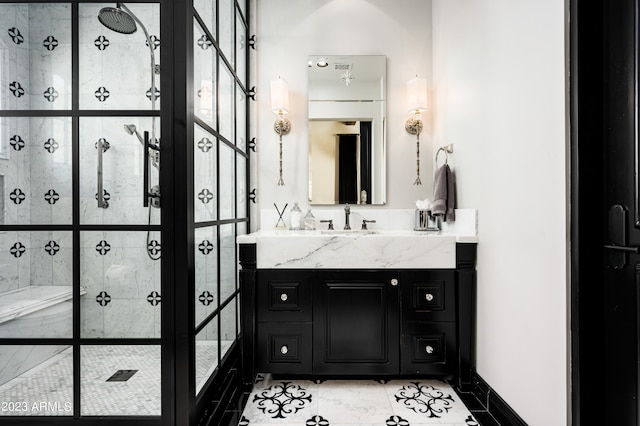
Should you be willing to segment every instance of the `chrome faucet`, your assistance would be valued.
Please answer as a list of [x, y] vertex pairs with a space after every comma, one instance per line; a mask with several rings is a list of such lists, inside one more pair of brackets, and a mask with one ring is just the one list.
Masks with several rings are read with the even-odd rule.
[[350, 224], [349, 223], [350, 211], [350, 207], [348, 203], [345, 206], [344, 211], [345, 209], [345, 223], [344, 230], [351, 230]]

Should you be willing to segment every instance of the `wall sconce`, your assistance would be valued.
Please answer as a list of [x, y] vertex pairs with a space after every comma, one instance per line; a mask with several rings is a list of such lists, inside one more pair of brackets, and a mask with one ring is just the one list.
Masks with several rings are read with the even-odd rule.
[[408, 133], [417, 136], [416, 149], [416, 169], [417, 176], [414, 185], [421, 185], [420, 174], [420, 160], [419, 156], [420, 152], [419, 147], [419, 135], [422, 129], [423, 125], [421, 118], [421, 112], [426, 110], [427, 106], [427, 87], [425, 79], [421, 79], [416, 76], [407, 82], [407, 90], [408, 108], [409, 112], [414, 114], [405, 122], [405, 128]]
[[278, 183], [278, 186], [283, 186], [284, 182], [282, 176], [282, 136], [288, 134], [291, 128], [291, 123], [284, 115], [288, 113], [289, 105], [288, 83], [280, 77], [271, 81], [271, 106], [272, 110], [278, 117], [274, 124], [274, 131], [279, 135], [280, 153], [280, 165], [279, 169], [280, 175]]

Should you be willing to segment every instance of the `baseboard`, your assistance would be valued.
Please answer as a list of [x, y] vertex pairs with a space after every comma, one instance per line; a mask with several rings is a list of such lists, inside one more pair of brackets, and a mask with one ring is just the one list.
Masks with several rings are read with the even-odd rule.
[[472, 376], [472, 392], [476, 397], [485, 407], [488, 412], [503, 426], [528, 426], [526, 422], [513, 410], [495, 390], [490, 387], [484, 379], [474, 372]]

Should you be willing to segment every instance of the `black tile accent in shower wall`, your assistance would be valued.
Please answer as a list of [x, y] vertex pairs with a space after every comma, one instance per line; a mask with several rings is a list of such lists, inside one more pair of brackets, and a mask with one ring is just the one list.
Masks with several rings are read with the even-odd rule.
[[10, 194], [10, 199], [17, 205], [21, 204], [25, 199], [26, 197], [25, 193], [19, 188], [15, 188]]
[[101, 102], [104, 102], [109, 98], [110, 94], [109, 90], [105, 87], [101, 85], [94, 93], [95, 97]]
[[55, 205], [56, 203], [60, 198], [59, 194], [53, 189], [49, 189], [44, 195], [44, 198], [47, 203], [51, 205]]
[[109, 243], [105, 240], [101, 240], [96, 246], [96, 250], [99, 254], [103, 256], [107, 254], [111, 249], [111, 247]]
[[99, 292], [95, 299], [98, 304], [103, 307], [107, 306], [110, 302], [111, 300], [111, 296], [105, 291]]
[[48, 102], [54, 102], [59, 96], [59, 92], [53, 87], [49, 87], [44, 91], [43, 95]]
[[49, 138], [44, 143], [44, 149], [50, 153], [54, 153], [59, 147], [59, 143], [53, 138]]
[[16, 258], [18, 258], [22, 256], [25, 252], [26, 251], [26, 247], [20, 242], [16, 242], [10, 249], [10, 253]]
[[212, 252], [215, 247], [214, 246], [209, 240], [203, 240], [198, 246], [199, 251], [204, 255], [207, 255]]
[[[152, 240], [148, 242], [147, 248], [148, 252], [152, 255], [155, 256], [161, 253], [161, 244], [156, 240]], [[156, 260], [158, 259], [153, 259]]]
[[[152, 91], [150, 87], [145, 93], [146, 97], [150, 100], [152, 100]], [[160, 93], [159, 89], [155, 88], [154, 92], [153, 90], [155, 100], [159, 99], [160, 97]]]
[[[158, 47], [160, 47], [160, 39], [155, 35], [150, 35], [150, 37], [154, 52]], [[145, 41], [145, 45], [148, 46], [150, 46], [149, 45], [148, 41]]]
[[60, 248], [59, 244], [55, 241], [52, 240], [47, 242], [44, 248], [47, 253], [52, 256], [56, 255], [59, 252]]
[[208, 35], [202, 35], [197, 41], [198, 46], [202, 49], [205, 50], [209, 49], [213, 44], [211, 40], [206, 36]]
[[[109, 201], [110, 199], [110, 194], [105, 188], [103, 191], [103, 198], [105, 201]], [[95, 194], [95, 198], [97, 201], [98, 197], [98, 195], [96, 192]]]
[[59, 44], [57, 39], [54, 36], [50, 35], [51, 36], [46, 37], [43, 42], [43, 46], [49, 51], [53, 51]]
[[209, 138], [205, 137], [204, 137], [198, 141], [197, 146], [203, 153], [206, 153], [210, 151], [213, 147], [213, 143]]
[[214, 197], [213, 193], [209, 190], [209, 189], [205, 188], [198, 193], [198, 199], [204, 204], [208, 204]]
[[25, 143], [24, 141], [20, 135], [13, 135], [10, 139], [10, 144], [15, 151], [20, 151], [25, 147]]
[[214, 297], [213, 294], [208, 291], [203, 291], [200, 295], [198, 299], [204, 306], [208, 306], [214, 301]]
[[106, 49], [110, 44], [110, 42], [107, 37], [103, 36], [105, 35], [100, 35], [94, 42], [94, 44], [98, 49], [102, 51]]
[[17, 98], [18, 98], [22, 97], [25, 93], [25, 91], [20, 82], [14, 81], [10, 83], [9, 88], [13, 95]]
[[8, 33], [12, 40], [16, 45], [20, 45], [24, 42], [24, 38], [18, 28], [13, 27], [8, 30]]
[[162, 299], [160, 294], [156, 291], [152, 291], [147, 297], [146, 299], [152, 306], [156, 306], [160, 304]]

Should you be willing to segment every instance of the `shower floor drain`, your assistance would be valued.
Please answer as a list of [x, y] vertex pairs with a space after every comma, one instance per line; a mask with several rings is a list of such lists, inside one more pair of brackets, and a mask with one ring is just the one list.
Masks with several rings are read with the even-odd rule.
[[128, 380], [139, 370], [117, 370], [108, 380], [107, 378], [107, 382], [123, 382]]

